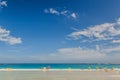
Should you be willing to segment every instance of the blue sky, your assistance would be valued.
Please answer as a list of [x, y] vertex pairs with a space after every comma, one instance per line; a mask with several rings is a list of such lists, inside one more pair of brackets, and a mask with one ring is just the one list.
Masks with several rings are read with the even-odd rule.
[[73, 63], [119, 63], [120, 57], [120, 22], [120, 9], [119, 11], [120, 5], [120, 0], [43, 0], [45, 1], [37, 0], [0, 0], [0, 62], [3, 63], [38, 63]]

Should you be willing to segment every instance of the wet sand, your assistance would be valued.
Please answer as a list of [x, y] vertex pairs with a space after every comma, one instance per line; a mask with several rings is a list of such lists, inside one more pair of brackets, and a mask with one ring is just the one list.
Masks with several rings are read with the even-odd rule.
[[110, 71], [106, 72], [101, 70], [102, 71], [78, 71], [80, 70], [69, 71], [65, 70], [67, 71], [62, 70], [56, 71], [46, 71], [39, 70], [35, 71], [0, 71], [0, 80], [120, 80], [120, 75], [119, 71]]

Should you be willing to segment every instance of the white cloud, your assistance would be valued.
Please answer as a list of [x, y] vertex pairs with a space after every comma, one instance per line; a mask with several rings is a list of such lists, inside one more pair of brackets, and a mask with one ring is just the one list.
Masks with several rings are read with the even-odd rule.
[[44, 12], [47, 13], [58, 15], [60, 15], [60, 12], [52, 8], [48, 8], [50, 9], [45, 9]]
[[81, 59], [94, 59], [104, 57], [105, 55], [95, 50], [89, 49], [85, 49], [78, 47], [80, 48], [67, 48], [59, 49], [58, 52], [59, 53], [65, 56], [66, 57], [67, 56], [68, 57], [69, 55], [69, 58], [72, 58], [80, 60]]
[[52, 8], [50, 8], [49, 11], [49, 13], [59, 15], [60, 13], [56, 10]]
[[120, 40], [113, 40], [112, 43], [120, 43]]
[[75, 13], [72, 13], [71, 16], [72, 18], [76, 19], [77, 17]]
[[58, 62], [62, 63], [60, 62], [65, 63], [75, 63], [73, 62], [80, 63], [120, 63], [119, 60], [120, 62], [120, 56], [119, 52], [114, 54], [110, 54], [110, 52], [114, 51], [118, 51], [119, 50], [120, 52], [120, 46], [119, 48], [115, 47], [115, 48], [113, 47], [105, 49], [101, 48], [98, 48], [101, 50], [92, 49], [84, 48], [78, 47], [80, 48], [74, 47], [76, 48], [62, 48], [57, 50], [56, 52], [47, 54], [39, 55], [32, 55], [27, 57], [27, 59], [32, 61], [35, 62], [33, 61], [38, 62], [36, 61], [41, 62], [48, 62], [52, 63], [50, 62], [57, 63], [55, 62], [59, 63]]
[[100, 46], [98, 45], [96, 45], [96, 50], [99, 51], [100, 50]]
[[0, 27], [0, 42], [6, 42], [12, 45], [17, 44], [23, 43], [22, 42], [21, 38], [17, 38], [10, 35], [10, 31]]
[[119, 25], [120, 19], [118, 19], [117, 22], [113, 23], [106, 23], [102, 24], [89, 27], [86, 29], [81, 30], [77, 31], [74, 32], [69, 35], [68, 36], [74, 39], [83, 39], [81, 38], [85, 37], [89, 39], [94, 41], [99, 40], [112, 40], [116, 37], [120, 36], [120, 23]]
[[104, 48], [100, 49], [103, 51], [101, 52], [107, 53], [111, 53], [116, 52], [113, 54], [119, 53], [120, 51], [120, 46], [118, 45], [119, 46], [115, 46]]
[[7, 5], [7, 1], [2, 1], [0, 0], [0, 7], [8, 6]]
[[54, 14], [60, 16], [61, 16], [61, 15], [66, 17], [70, 17], [74, 19], [77, 19], [76, 13], [72, 12], [71, 12], [68, 10], [64, 10], [60, 11], [53, 8], [48, 8], [50, 9], [44, 9], [44, 12], [47, 13]]
[[[79, 47], [65, 48], [58, 49], [58, 50], [52, 53], [42, 54], [37, 54], [37, 55], [35, 54], [31, 55], [33, 54], [22, 56], [24, 57], [17, 57], [17, 59], [15, 55], [9, 55], [9, 56], [5, 54], [1, 54], [0, 59], [0, 63], [1, 61], [3, 62], [7, 62], [9, 59], [9, 62], [13, 62], [15, 61], [24, 63], [22, 62], [33, 62], [48, 63], [120, 63], [119, 60], [120, 62], [120, 56], [119, 52], [114, 54], [112, 54], [108, 53], [114, 51], [118, 50], [117, 51], [119, 50], [120, 52], [120, 45], [117, 49], [117, 47], [110, 47], [105, 49], [101, 48], [97, 49], [99, 50], [96, 49], [92, 49]], [[97, 45], [96, 47], [98, 47]], [[108, 50], [109, 52], [107, 52]]]
[[120, 26], [120, 18], [117, 19], [117, 24], [119, 24]]
[[70, 11], [66, 10], [64, 11], [62, 11], [61, 14], [64, 15], [68, 15], [66, 14]]
[[[84, 45], [84, 42], [90, 42], [91, 45], [88, 46], [93, 48], [91, 50], [89, 47], [88, 51], [89, 49], [88, 53], [93, 53], [95, 52], [91, 52], [89, 51], [93, 50], [97, 53], [101, 53], [105, 55], [101, 57], [102, 61], [102, 63], [120, 63], [119, 60], [120, 62], [120, 47], [119, 45], [120, 41], [119, 37], [120, 39], [120, 18], [118, 18], [116, 22], [112, 23], [105, 23], [98, 25], [91, 26], [86, 28], [87, 29], [80, 30], [76, 30], [67, 36], [74, 40], [80, 40], [81, 43], [82, 41], [81, 45], [83, 43]], [[97, 59], [92, 58], [95, 60], [99, 60], [99, 58]], [[95, 55], [97, 54], [93, 54], [91, 55]], [[86, 51], [85, 48], [84, 50]], [[88, 55], [87, 53], [86, 56]], [[94, 62], [93, 60], [92, 62]], [[102, 58], [103, 57], [105, 58]]]
[[21, 38], [18, 38], [10, 36], [9, 38], [8, 36], [8, 43], [12, 45], [20, 43], [22, 43], [22, 42]]
[[47, 61], [56, 62], [63, 62], [61, 63], [66, 62], [64, 63], [68, 62], [67, 63], [71, 62], [69, 63], [74, 62], [79, 62], [79, 63], [83, 61], [86, 62], [94, 62], [101, 61], [101, 59], [103, 59], [106, 55], [102, 53], [95, 50], [90, 49], [76, 48], [60, 48], [62, 49], [58, 49], [56, 52], [47, 54], [39, 55], [33, 55], [28, 57], [32, 60], [40, 61], [44, 61], [49, 62]]

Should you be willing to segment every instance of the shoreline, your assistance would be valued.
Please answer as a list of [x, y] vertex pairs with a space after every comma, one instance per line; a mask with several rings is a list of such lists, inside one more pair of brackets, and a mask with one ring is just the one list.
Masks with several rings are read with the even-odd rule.
[[113, 69], [43, 69], [45, 68], [41, 69], [20, 69], [6, 68], [2, 68], [4, 69], [0, 69], [0, 71], [106, 71], [104, 70], [111, 71], [120, 71], [120, 69], [116, 68], [112, 70]]

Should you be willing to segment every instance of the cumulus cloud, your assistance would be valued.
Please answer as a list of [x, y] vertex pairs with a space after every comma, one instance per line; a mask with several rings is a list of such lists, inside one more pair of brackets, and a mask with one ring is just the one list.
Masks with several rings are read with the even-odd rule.
[[99, 25], [91, 26], [86, 29], [81, 30], [77, 31], [74, 32], [69, 35], [67, 35], [73, 39], [81, 39], [85, 37], [86, 39], [87, 37], [89, 41], [89, 39], [94, 41], [98, 40], [96, 41], [103, 40], [112, 40], [119, 37], [120, 35], [120, 23], [119, 25], [120, 21], [120, 17], [115, 23], [104, 23]]
[[74, 19], [77, 19], [77, 16], [75, 12], [71, 12], [68, 10], [64, 10], [60, 11], [53, 8], [48, 8], [50, 9], [44, 9], [44, 12], [47, 13], [56, 15], [61, 16], [70, 17]]
[[[70, 63], [74, 62], [79, 63], [120, 63], [119, 60], [120, 62], [120, 46], [118, 45], [109, 45], [112, 43], [107, 44], [107, 46], [104, 46], [103, 43], [99, 42], [101, 43], [97, 44], [93, 42], [92, 47], [91, 49], [91, 44], [88, 48], [88, 46], [84, 46], [84, 48], [82, 47], [74, 47], [62, 48], [55, 51], [56, 52], [40, 55], [42, 54], [38, 55], [32, 55], [27, 58], [28, 60], [41, 62], [62, 62], [67, 63], [71, 62]], [[120, 17], [116, 22], [112, 23], [104, 23], [99, 25], [91, 26], [86, 29], [81, 30], [75, 29], [74, 28], [75, 32], [72, 33], [68, 36], [71, 37], [73, 39], [80, 39], [80, 41], [83, 37], [87, 37], [82, 40], [104, 41], [102, 40], [107, 41], [109, 41], [113, 43], [119, 43], [120, 39], [119, 41], [120, 33]], [[66, 12], [63, 12], [63, 14], [66, 14]]]
[[0, 0], [0, 7], [4, 7], [7, 6], [7, 1], [2, 1]]
[[17, 44], [23, 43], [22, 42], [21, 38], [18, 38], [11, 36], [10, 31], [0, 27], [0, 42], [6, 42], [12, 45]]
[[[110, 23], [105, 23], [98, 25], [90, 26], [84, 29], [80, 30], [78, 30], [78, 29], [73, 32], [67, 36], [69, 37], [69, 38], [73, 40], [77, 40], [81, 42], [81, 44], [83, 44], [87, 42], [89, 45], [88, 49], [89, 47], [88, 51], [89, 49], [88, 53], [94, 53], [95, 52], [91, 52], [89, 51], [92, 50], [96, 51], [96, 53], [100, 53], [104, 54], [104, 58], [102, 58], [102, 62], [113, 63], [119, 63], [120, 57], [119, 58], [120, 54], [120, 38], [119, 40], [120, 36], [120, 18], [118, 18], [116, 22]], [[90, 49], [90, 46], [91, 47], [93, 48], [91, 49]], [[94, 59], [96, 60], [100, 59], [98, 58], [99, 59]], [[86, 56], [88, 55], [87, 53]], [[91, 54], [93, 55], [95, 54]]]

